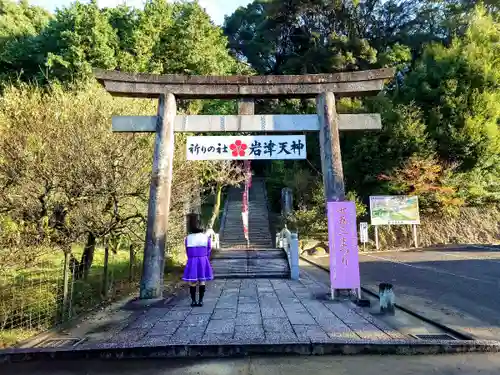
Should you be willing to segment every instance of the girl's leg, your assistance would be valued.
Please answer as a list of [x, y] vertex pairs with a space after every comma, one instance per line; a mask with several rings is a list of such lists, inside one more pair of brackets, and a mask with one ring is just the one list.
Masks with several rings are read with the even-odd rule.
[[204, 281], [200, 281], [199, 284], [199, 297], [198, 306], [203, 306], [203, 300], [205, 292], [205, 287], [206, 289], [205, 283]]
[[196, 300], [196, 282], [190, 282], [189, 284], [190, 294], [192, 301], [191, 306], [193, 306], [193, 307], [197, 305]]

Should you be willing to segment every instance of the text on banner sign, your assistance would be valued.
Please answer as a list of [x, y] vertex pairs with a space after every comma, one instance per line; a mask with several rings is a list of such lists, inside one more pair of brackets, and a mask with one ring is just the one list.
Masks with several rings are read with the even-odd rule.
[[187, 154], [187, 160], [269, 160], [292, 159], [306, 159], [306, 142], [305, 135], [300, 135], [280, 136], [272, 135], [270, 136], [192, 136], [187, 138], [186, 150]]

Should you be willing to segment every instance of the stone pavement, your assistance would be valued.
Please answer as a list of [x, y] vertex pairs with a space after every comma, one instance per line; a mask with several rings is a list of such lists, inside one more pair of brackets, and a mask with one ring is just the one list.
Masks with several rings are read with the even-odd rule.
[[[345, 342], [375, 340], [409, 339], [409, 337], [393, 330], [350, 302], [337, 302], [329, 301], [325, 298], [328, 287], [303, 274], [300, 281], [273, 279], [216, 280], [208, 285], [203, 307], [190, 308], [190, 298], [185, 292], [162, 305], [130, 314], [122, 323], [121, 328], [105, 340], [109, 346], [154, 346], [188, 344], [281, 344]], [[94, 345], [98, 343], [88, 336], [89, 340], [84, 346]]]
[[108, 359], [229, 357], [246, 355], [283, 354], [317, 355], [338, 354], [425, 354], [479, 352], [500, 352], [500, 342], [472, 340], [418, 340], [389, 327], [387, 323], [349, 301], [341, 302], [330, 301], [325, 297], [329, 287], [323, 283], [311, 272], [301, 270], [301, 281], [282, 279], [220, 279], [209, 284], [204, 307], [191, 308], [187, 287], [178, 295], [146, 308], [122, 301], [101, 309], [70, 327], [48, 335], [59, 341], [71, 341], [61, 346], [43, 345], [43, 337], [17, 348], [0, 350], [0, 363], [36, 361]]

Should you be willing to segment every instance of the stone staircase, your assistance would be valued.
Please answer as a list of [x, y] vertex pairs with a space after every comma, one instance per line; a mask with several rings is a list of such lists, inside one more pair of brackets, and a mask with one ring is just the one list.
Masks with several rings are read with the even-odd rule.
[[231, 188], [228, 195], [225, 219], [220, 235], [220, 249], [213, 252], [211, 261], [214, 272], [215, 278], [290, 278], [290, 272], [287, 258], [284, 250], [273, 248], [273, 241], [269, 225], [269, 215], [264, 181], [256, 177], [252, 183], [249, 194], [249, 245], [244, 237], [241, 213], [243, 188]]
[[[255, 249], [268, 249], [274, 247], [269, 225], [269, 221], [268, 208], [266, 198], [265, 184], [263, 180], [254, 179], [249, 194], [249, 244], [248, 248]], [[247, 248], [247, 244], [244, 237], [243, 228], [242, 216], [241, 216], [243, 188], [231, 188], [228, 194], [227, 206], [225, 221], [220, 237], [221, 247], [234, 249], [237, 248]]]
[[290, 278], [290, 272], [287, 258], [285, 252], [281, 249], [252, 250], [234, 249], [222, 249], [213, 253], [211, 262], [215, 278]]

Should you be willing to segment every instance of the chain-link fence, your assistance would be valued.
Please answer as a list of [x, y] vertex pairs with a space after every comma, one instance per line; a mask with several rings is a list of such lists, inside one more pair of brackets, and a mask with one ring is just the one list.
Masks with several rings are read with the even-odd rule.
[[80, 254], [65, 254], [57, 253], [43, 256], [28, 266], [3, 268], [0, 271], [0, 348], [14, 345], [56, 325], [63, 323], [103, 303], [131, 293], [138, 290], [142, 260], [132, 249], [115, 251], [99, 248], [95, 250], [92, 266], [83, 274], [77, 265]]

